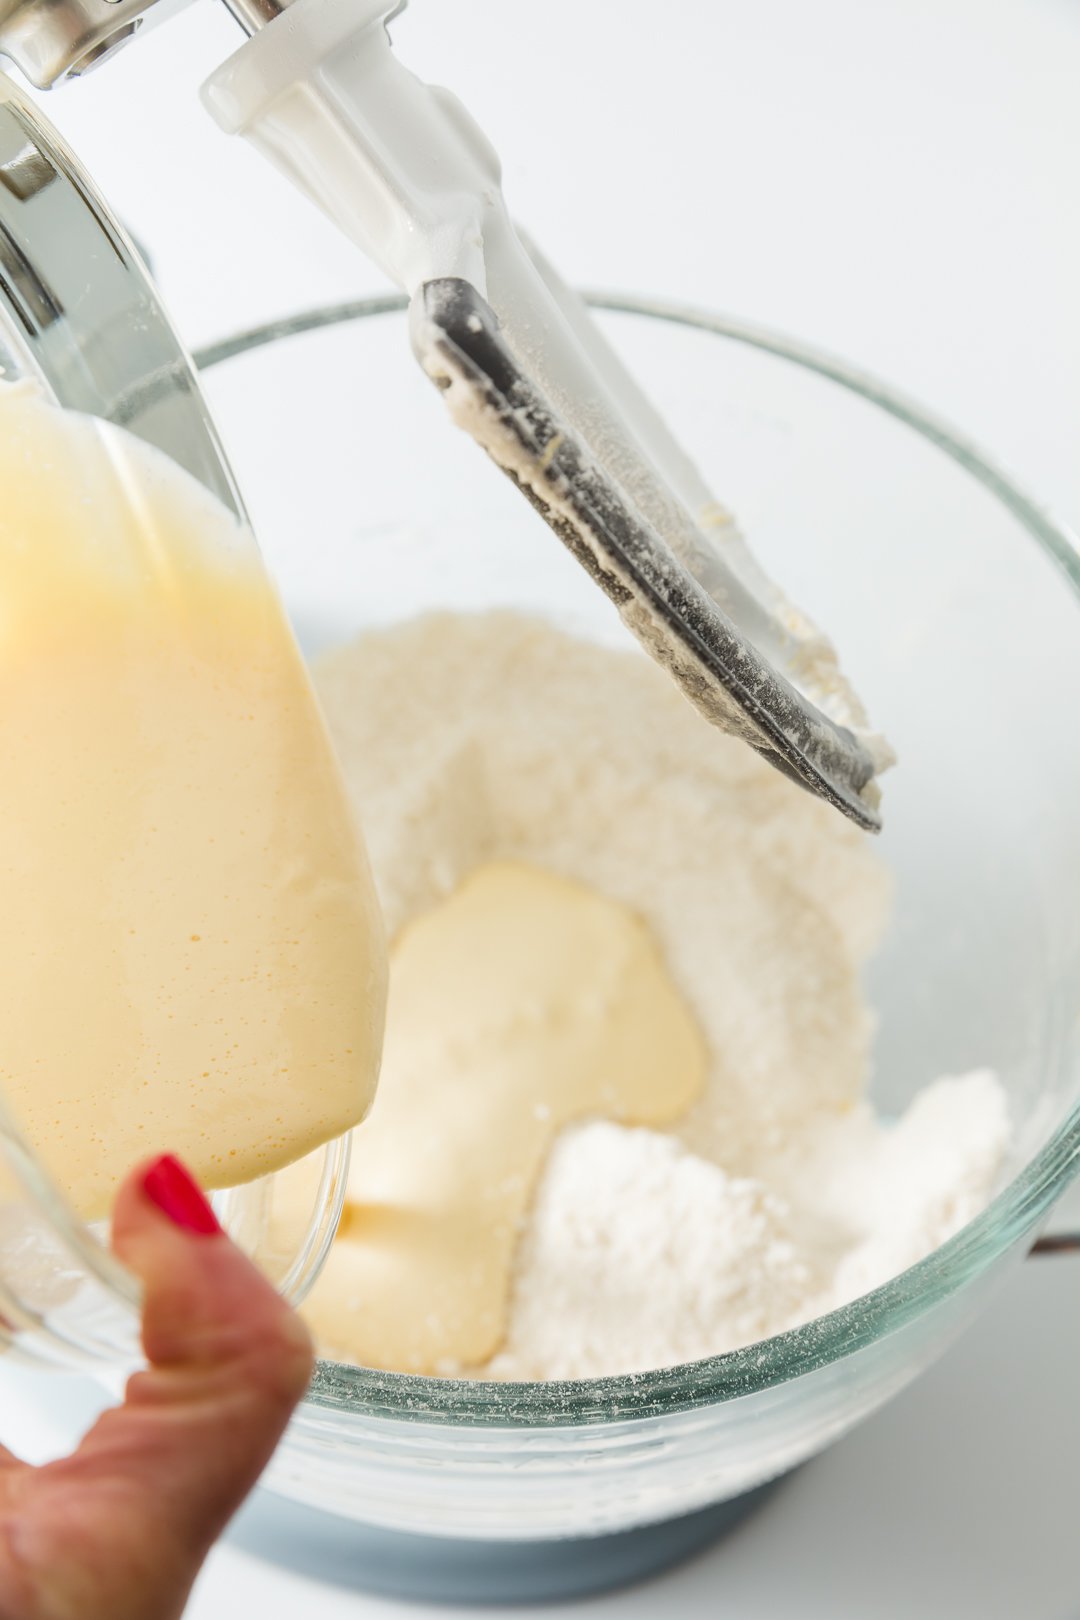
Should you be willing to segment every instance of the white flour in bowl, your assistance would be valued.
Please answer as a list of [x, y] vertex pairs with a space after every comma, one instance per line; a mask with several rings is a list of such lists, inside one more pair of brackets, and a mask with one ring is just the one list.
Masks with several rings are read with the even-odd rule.
[[740, 1347], [814, 1318], [869, 1291], [936, 1248], [977, 1213], [990, 1195], [1007, 1142], [1008, 1125], [1002, 1089], [992, 1073], [981, 1072], [928, 1085], [896, 1126], [883, 1126], [866, 1105], [835, 1121], [811, 1123], [784, 1163], [764, 1167], [758, 1176], [735, 1177], [662, 1134], [597, 1121], [566, 1132], [554, 1148], [520, 1252], [508, 1341], [489, 1370], [506, 1378], [579, 1378], [679, 1364]]
[[315, 676], [368, 845], [391, 936], [491, 858], [519, 860], [579, 880], [631, 906], [646, 918], [710, 1049], [705, 1095], [671, 1135], [598, 1121], [570, 1128], [556, 1141], [520, 1244], [506, 1344], [484, 1373], [521, 1378], [587, 1377], [641, 1370], [726, 1351], [802, 1322], [873, 1287], [942, 1243], [989, 1199], [1009, 1137], [1004, 1092], [989, 1073], [933, 1082], [895, 1125], [882, 1125], [863, 1098], [872, 1028], [859, 977], [888, 917], [889, 882], [869, 840], [826, 805], [786, 780], [744, 745], [708, 726], [648, 658], [576, 640], [540, 621], [508, 613], [430, 616], [365, 638], [323, 659]]

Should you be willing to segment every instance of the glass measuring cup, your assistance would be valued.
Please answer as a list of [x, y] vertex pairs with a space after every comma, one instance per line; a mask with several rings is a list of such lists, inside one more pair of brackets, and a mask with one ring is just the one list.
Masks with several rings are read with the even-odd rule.
[[[197, 378], [131, 245], [97, 199], [80, 167], [32, 107], [0, 77], [0, 374], [8, 381], [31, 377], [56, 402], [122, 428], [168, 454], [238, 516], [244, 513], [199, 389]], [[22, 1135], [7, 1099], [0, 1097], [0, 1340], [29, 1359], [70, 1363], [87, 1360], [117, 1371], [138, 1359], [138, 1293], [132, 1279], [115, 1263], [98, 1234], [78, 1219]], [[344, 1187], [348, 1143], [339, 1140], [312, 1159], [305, 1172], [308, 1186], [275, 1210], [273, 1177], [215, 1195], [215, 1207], [224, 1225], [277, 1282], [287, 1297], [298, 1301], [316, 1275], [336, 1223]]]

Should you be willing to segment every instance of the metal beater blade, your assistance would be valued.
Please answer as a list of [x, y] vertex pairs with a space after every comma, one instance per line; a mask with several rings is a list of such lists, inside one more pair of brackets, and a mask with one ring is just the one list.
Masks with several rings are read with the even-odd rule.
[[[647, 651], [668, 669], [707, 719], [746, 740], [777, 767], [870, 831], [880, 827], [878, 775], [893, 758], [886, 743], [875, 735], [828, 642], [763, 573], [738, 531], [577, 297], [512, 222], [503, 199], [498, 155], [456, 97], [413, 76], [393, 55], [386, 25], [404, 7], [396, 0], [225, 0], [250, 37], [204, 86], [204, 101], [223, 129], [246, 136], [411, 296], [413, 349], [461, 424], [513, 480], [610, 598]], [[86, 70], [132, 36], [147, 12], [173, 8], [177, 0], [0, 0], [0, 48], [41, 85]]]

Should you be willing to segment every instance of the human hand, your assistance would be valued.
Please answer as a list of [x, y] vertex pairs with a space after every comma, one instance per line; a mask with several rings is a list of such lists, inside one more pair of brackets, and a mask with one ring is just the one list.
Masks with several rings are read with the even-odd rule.
[[181, 1615], [195, 1577], [210, 1547], [260, 1475], [310, 1377], [313, 1357], [308, 1331], [255, 1267], [222, 1232], [197, 1185], [176, 1160], [164, 1157], [130, 1175], [117, 1196], [113, 1220], [113, 1249], [145, 1285], [142, 1336], [149, 1367], [129, 1379], [124, 1404], [100, 1417], [73, 1455], [35, 1469], [0, 1448], [0, 1620], [174, 1620]]

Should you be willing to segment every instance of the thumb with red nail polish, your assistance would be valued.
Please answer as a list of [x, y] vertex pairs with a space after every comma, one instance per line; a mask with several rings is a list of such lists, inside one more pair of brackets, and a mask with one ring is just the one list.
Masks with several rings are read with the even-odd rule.
[[260, 1475], [309, 1379], [313, 1360], [308, 1332], [263, 1276], [224, 1234], [198, 1185], [178, 1160], [165, 1155], [131, 1175], [120, 1189], [114, 1212], [113, 1248], [144, 1285], [143, 1342], [149, 1366], [129, 1380], [124, 1405], [103, 1415], [72, 1456], [36, 1469], [0, 1454], [0, 1620], [178, 1620], [206, 1553]]
[[142, 1174], [142, 1191], [173, 1223], [181, 1228], [206, 1235], [214, 1235], [222, 1230], [210, 1204], [195, 1180], [178, 1159], [171, 1155], [163, 1155], [146, 1167]]

